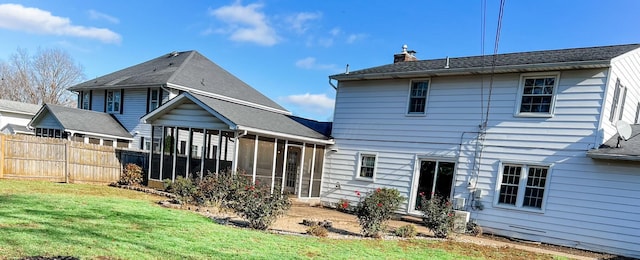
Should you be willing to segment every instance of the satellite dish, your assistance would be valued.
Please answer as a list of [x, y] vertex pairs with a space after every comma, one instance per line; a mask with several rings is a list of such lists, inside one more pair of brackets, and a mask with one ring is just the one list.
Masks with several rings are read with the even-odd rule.
[[619, 136], [618, 137], [618, 141], [616, 145], [616, 149], [620, 147], [620, 140], [624, 140], [626, 141], [630, 138], [632, 134], [632, 130], [631, 126], [626, 122], [621, 120], [616, 122], [616, 128]]
[[630, 138], [632, 133], [632, 129], [630, 125], [627, 122], [620, 120], [621, 121], [617, 121], [616, 126], [617, 131], [619, 135], [622, 139], [626, 141]]

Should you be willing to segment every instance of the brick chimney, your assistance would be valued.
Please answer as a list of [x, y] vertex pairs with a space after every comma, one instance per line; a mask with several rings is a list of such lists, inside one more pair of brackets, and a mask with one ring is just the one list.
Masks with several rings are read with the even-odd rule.
[[412, 50], [407, 50], [407, 46], [406, 44], [402, 46], [402, 52], [397, 54], [394, 54], [394, 63], [410, 61], [416, 61], [418, 60], [415, 55], [416, 52]]

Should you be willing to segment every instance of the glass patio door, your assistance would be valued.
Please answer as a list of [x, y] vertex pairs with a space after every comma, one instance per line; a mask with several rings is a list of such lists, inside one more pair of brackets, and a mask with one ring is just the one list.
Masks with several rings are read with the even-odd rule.
[[442, 161], [436, 160], [422, 159], [419, 164], [418, 181], [417, 179], [418, 184], [412, 195], [415, 202], [413, 210], [418, 210], [421, 203], [422, 196], [420, 194], [424, 194], [426, 199], [431, 199], [434, 194], [438, 195], [445, 199], [449, 199], [451, 195], [453, 183], [453, 178], [455, 170], [455, 163], [453, 162]]

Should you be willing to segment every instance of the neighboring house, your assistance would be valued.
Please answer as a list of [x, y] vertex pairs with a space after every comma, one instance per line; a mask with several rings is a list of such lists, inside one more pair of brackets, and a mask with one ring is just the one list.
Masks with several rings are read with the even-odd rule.
[[608, 148], [616, 134], [615, 124], [620, 120], [637, 124], [640, 114], [640, 44], [500, 54], [495, 57], [495, 67], [491, 66], [493, 56], [480, 56], [426, 60], [417, 60], [413, 54], [405, 49], [394, 57], [394, 63], [330, 76], [338, 82], [332, 135], [335, 142], [326, 156], [321, 200], [325, 203], [334, 203], [341, 199], [358, 200], [355, 191], [365, 192], [380, 187], [396, 188], [408, 199], [400, 211], [406, 214], [419, 214], [419, 194], [437, 194], [452, 200], [460, 215], [468, 215], [488, 232], [517, 238], [636, 257], [640, 257], [640, 195], [639, 126], [633, 126], [634, 138], [621, 142], [621, 148]]
[[29, 124], [30, 128], [35, 130], [35, 136], [44, 137], [68, 139], [73, 141], [110, 146], [121, 148], [128, 148], [133, 139], [131, 135], [127, 131], [112, 115], [105, 113], [61, 106], [57, 105], [45, 104], [41, 108], [33, 118]]
[[[319, 198], [324, 162], [325, 146], [333, 143], [328, 136], [329, 124], [298, 118], [279, 105], [195, 51], [170, 53], [140, 64], [123, 69], [74, 86], [69, 89], [79, 93], [78, 108], [96, 111], [91, 113], [112, 115], [133, 138], [131, 147], [149, 150], [148, 181], [149, 186], [162, 187], [164, 180], [195, 175], [202, 176], [210, 173], [236, 170], [258, 182], [274, 187], [280, 187], [281, 191], [303, 198]], [[77, 119], [80, 125], [92, 124], [81, 116]], [[49, 106], [48, 111], [56, 110]]]
[[33, 131], [27, 128], [27, 124], [40, 108], [39, 105], [25, 103], [1, 99], [0, 100], [0, 132], [7, 134], [22, 134], [33, 135]]

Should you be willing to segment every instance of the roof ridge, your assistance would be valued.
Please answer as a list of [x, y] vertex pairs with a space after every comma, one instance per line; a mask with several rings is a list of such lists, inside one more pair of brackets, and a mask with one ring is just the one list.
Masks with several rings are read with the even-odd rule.
[[[546, 52], [565, 51], [576, 50], [597, 49], [615, 47], [630, 46], [637, 45], [640, 49], [640, 43], [636, 43], [632, 44], [625, 44], [615, 45], [599, 46], [583, 47], [569, 48], [555, 49], [545, 50], [523, 51], [516, 52], [498, 53], [497, 56], [505, 55], [522, 54], [539, 53]], [[450, 59], [469, 58], [475, 58], [485, 56], [489, 57], [493, 54], [489, 54], [487, 55], [478, 55], [466, 56], [454, 57], [450, 57]], [[424, 60], [422, 61], [435, 60], [444, 60], [447, 58], [439, 58], [437, 59], [432, 59]], [[420, 61], [422, 60], [417, 60]]]
[[[197, 52], [196, 50], [191, 50], [189, 51], [184, 51], [183, 53], [189, 52], [188, 56], [180, 65], [171, 75], [167, 80], [166, 84], [172, 82], [179, 73], [183, 70], [187, 63], [189, 63], [189, 62]], [[170, 55], [173, 54], [172, 52]]]

